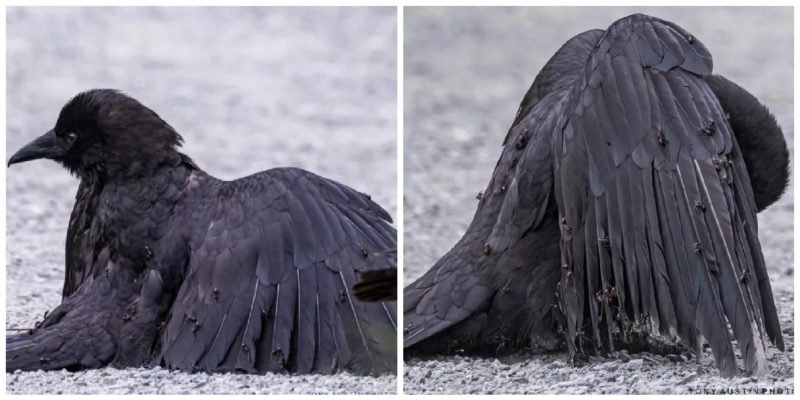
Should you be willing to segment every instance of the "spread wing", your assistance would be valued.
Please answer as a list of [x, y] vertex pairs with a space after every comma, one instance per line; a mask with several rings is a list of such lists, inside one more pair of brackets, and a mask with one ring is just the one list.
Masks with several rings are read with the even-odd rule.
[[[505, 287], [509, 277], [519, 276], [521, 264], [530, 263], [533, 256], [537, 263], [549, 257], [542, 245], [520, 244], [526, 234], [541, 228], [543, 233], [553, 225], [541, 223], [555, 219], [552, 202], [552, 156], [550, 142], [552, 138], [554, 107], [560, 99], [548, 95], [565, 77], [576, 73], [603, 31], [593, 30], [577, 35], [565, 43], [539, 73], [520, 104], [512, 126], [503, 142], [503, 151], [495, 167], [491, 180], [480, 197], [478, 208], [467, 231], [459, 242], [422, 276], [404, 289], [404, 347], [409, 348], [472, 317], [482, 319], [499, 288], [496, 282]], [[538, 302], [544, 296], [551, 297], [555, 289], [547, 284], [558, 271], [551, 274], [546, 266], [534, 268], [533, 275], [525, 275], [526, 280], [537, 283], [532, 290], [524, 289], [528, 300]], [[461, 327], [460, 332], [471, 341], [482, 341], [480, 329]], [[488, 318], [477, 324], [490, 323]], [[546, 309], [553, 302], [548, 298]]]
[[347, 370], [356, 373], [379, 373], [396, 369], [396, 306], [394, 302], [367, 303], [356, 301], [351, 290], [357, 279], [357, 272], [396, 266], [396, 257], [381, 251], [396, 246], [396, 232], [389, 224], [390, 216], [366, 196], [345, 186], [301, 170], [276, 169], [225, 184], [219, 191], [216, 210], [204, 238], [192, 252], [185, 280], [172, 307], [162, 338], [160, 361], [168, 367], [182, 370], [309, 373]]
[[612, 24], [590, 57], [572, 93], [567, 120], [554, 139], [556, 195], [561, 221], [562, 278], [559, 287], [559, 304], [565, 318], [570, 353], [613, 350], [613, 338], [627, 339], [636, 333], [655, 332], [678, 338], [699, 352], [702, 336], [709, 342], [721, 373], [728, 377], [737, 373], [732, 339], [737, 340], [748, 374], [765, 371], [765, 336], [783, 348], [779, 324], [757, 234], [756, 207], [743, 159], [723, 110], [703, 77], [711, 74], [712, 60], [704, 45], [675, 24], [637, 14]]

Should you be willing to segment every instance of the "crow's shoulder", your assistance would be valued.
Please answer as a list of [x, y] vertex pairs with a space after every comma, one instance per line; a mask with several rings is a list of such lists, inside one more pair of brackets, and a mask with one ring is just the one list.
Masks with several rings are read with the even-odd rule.
[[338, 206], [363, 210], [371, 213], [388, 222], [392, 222], [391, 216], [385, 210], [372, 200], [370, 196], [346, 185], [300, 168], [292, 167], [282, 167], [267, 170], [225, 183], [221, 187], [219, 193], [221, 199], [227, 198], [242, 200], [251, 200], [259, 202], [279, 201], [288, 198], [300, 198], [310, 201], [329, 203]]

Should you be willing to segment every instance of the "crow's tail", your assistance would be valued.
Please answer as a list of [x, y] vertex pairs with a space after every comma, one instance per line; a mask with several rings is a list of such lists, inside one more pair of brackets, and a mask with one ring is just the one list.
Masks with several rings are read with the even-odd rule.
[[383, 301], [392, 301], [397, 299], [397, 268], [387, 268], [383, 269], [362, 271], [359, 275], [359, 280], [353, 287], [353, 292], [356, 298], [362, 301], [370, 302]]

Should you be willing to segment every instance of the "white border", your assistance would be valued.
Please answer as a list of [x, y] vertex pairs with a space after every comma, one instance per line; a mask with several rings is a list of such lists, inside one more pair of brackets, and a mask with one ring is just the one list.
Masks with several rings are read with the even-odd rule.
[[404, 82], [403, 78], [404, 70], [403, 56], [404, 36], [404, 11], [403, 7], [397, 7], [396, 13], [397, 19], [397, 83], [397, 97], [396, 101], [397, 111], [396, 119], [397, 123], [397, 207], [397, 218], [396, 225], [397, 229], [398, 265], [397, 291], [398, 295], [397, 306], [397, 336], [398, 340], [397, 351], [397, 393], [403, 393], [403, 352], [402, 341], [404, 325], [403, 311], [403, 300], [401, 294], [404, 286], [402, 276], [404, 257], [404, 177], [403, 173], [404, 163], [404, 148], [403, 144], [404, 120]]

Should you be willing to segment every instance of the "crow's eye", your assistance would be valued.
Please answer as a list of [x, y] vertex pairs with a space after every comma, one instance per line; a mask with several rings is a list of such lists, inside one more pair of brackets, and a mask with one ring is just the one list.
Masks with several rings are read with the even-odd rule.
[[72, 143], [77, 139], [77, 135], [75, 133], [71, 132], [70, 132], [64, 135], [64, 137], [65, 141], [71, 144]]

